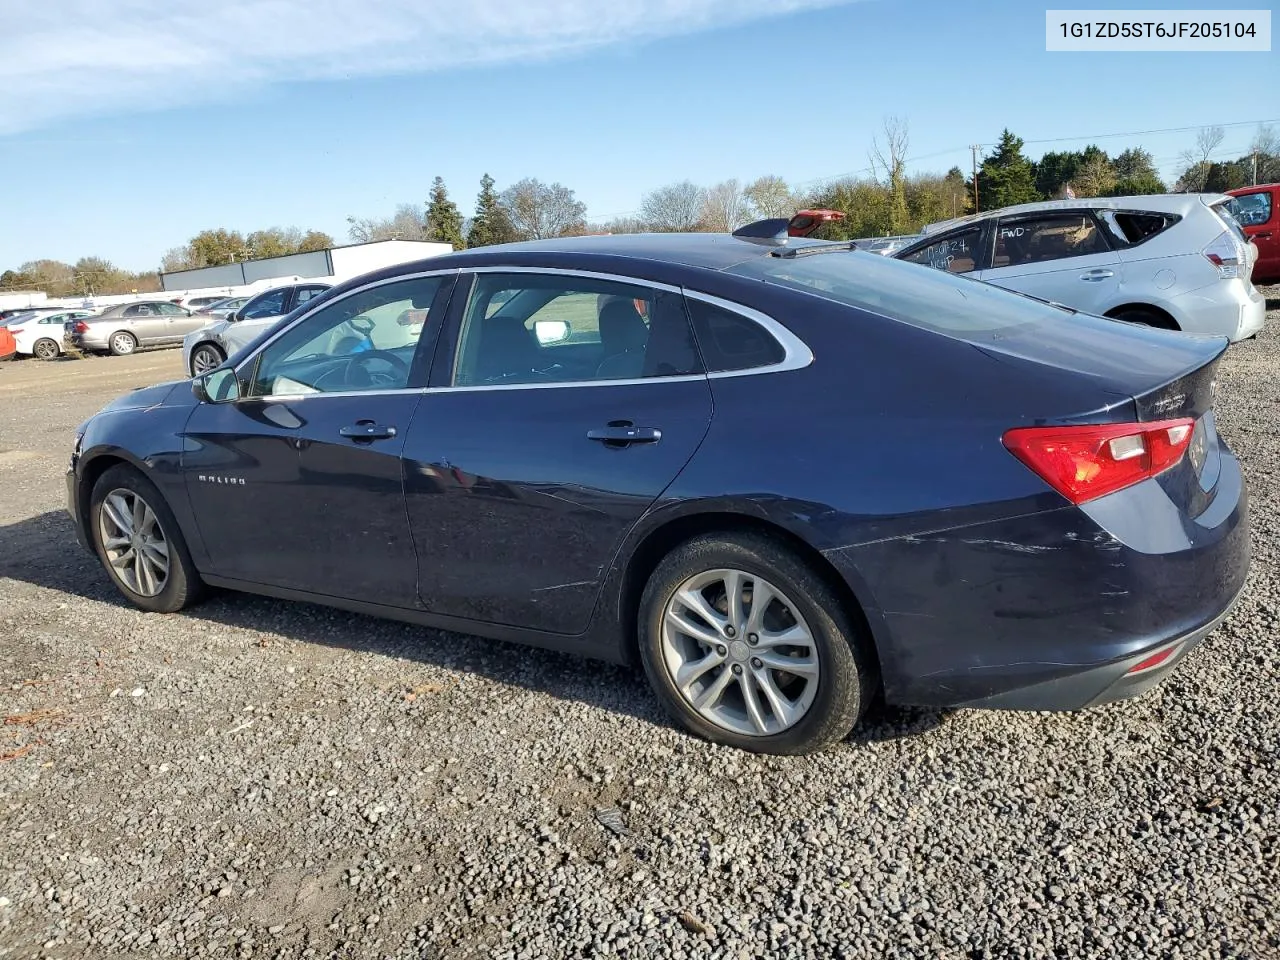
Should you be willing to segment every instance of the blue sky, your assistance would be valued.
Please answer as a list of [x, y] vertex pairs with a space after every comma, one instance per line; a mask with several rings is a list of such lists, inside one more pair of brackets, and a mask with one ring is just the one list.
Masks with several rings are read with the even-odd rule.
[[[528, 175], [573, 187], [595, 221], [635, 210], [646, 190], [686, 177], [703, 184], [775, 173], [800, 184], [862, 170], [886, 115], [908, 121], [913, 170], [969, 169], [969, 143], [991, 144], [1005, 125], [1028, 141], [1027, 153], [1083, 146], [1094, 135], [1280, 118], [1272, 92], [1280, 75], [1274, 53], [1046, 53], [1043, 5], [1016, 0], [971, 4], [929, 0], [643, 0], [612, 5], [580, 0], [364, 0], [223, 0], [61, 0], [49, 14], [33, 3], [10, 15], [0, 49], [0, 270], [40, 257], [68, 260], [93, 253], [130, 269], [155, 268], [162, 254], [203, 228], [289, 226], [323, 229], [344, 243], [348, 216], [387, 216], [401, 202], [422, 203], [434, 175], [441, 175], [464, 213], [472, 209], [480, 175], [488, 171], [502, 187]], [[1195, 131], [1097, 139], [1112, 154], [1134, 144], [1148, 148], [1169, 176]], [[1257, 129], [1253, 123], [1229, 127], [1219, 156], [1243, 154]], [[1129, 0], [1125, 8], [1172, 6]]]

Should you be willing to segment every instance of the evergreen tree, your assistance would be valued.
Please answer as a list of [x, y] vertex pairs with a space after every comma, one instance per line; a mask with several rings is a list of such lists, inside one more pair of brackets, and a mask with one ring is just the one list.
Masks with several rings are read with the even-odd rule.
[[1034, 165], [1022, 154], [1023, 140], [1005, 129], [993, 154], [984, 158], [979, 174], [979, 196], [982, 210], [987, 211], [1016, 204], [1038, 201], [1042, 197], [1036, 187]]
[[436, 176], [433, 182], [426, 217], [426, 239], [450, 243], [457, 250], [464, 249], [466, 245], [462, 231], [462, 216], [454, 203], [450, 200], [442, 177]]
[[466, 240], [469, 247], [477, 247], [510, 242], [518, 239], [514, 228], [501, 204], [499, 196], [494, 189], [495, 180], [487, 172], [482, 178], [474, 215]]

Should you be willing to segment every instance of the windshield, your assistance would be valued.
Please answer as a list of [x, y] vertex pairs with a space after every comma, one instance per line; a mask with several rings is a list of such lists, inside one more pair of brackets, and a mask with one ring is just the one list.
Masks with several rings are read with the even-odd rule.
[[1071, 311], [971, 279], [869, 253], [840, 252], [800, 258], [759, 257], [737, 265], [726, 271], [808, 293], [940, 333], [961, 337], [985, 334], [1038, 323], [1059, 322]]

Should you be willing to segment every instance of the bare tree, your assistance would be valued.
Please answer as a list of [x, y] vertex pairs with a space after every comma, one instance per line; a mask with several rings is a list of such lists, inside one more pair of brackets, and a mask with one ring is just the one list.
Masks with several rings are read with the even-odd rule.
[[746, 223], [750, 217], [750, 205], [737, 179], [730, 179], [715, 185], [707, 191], [701, 218], [704, 228], [714, 232], [731, 232]]
[[1117, 177], [1115, 167], [1103, 151], [1097, 151], [1085, 159], [1072, 179], [1072, 184], [1077, 196], [1084, 198], [1105, 196], [1117, 185]]
[[349, 238], [354, 242], [361, 243], [393, 239], [420, 240], [426, 238], [425, 214], [416, 205], [405, 203], [397, 206], [394, 214], [389, 218], [359, 218], [347, 216]]
[[1256, 172], [1251, 170], [1251, 181], [1257, 183], [1269, 183], [1280, 179], [1280, 136], [1272, 126], [1264, 124], [1259, 127], [1250, 147], [1251, 160], [1256, 166]]
[[543, 239], [562, 236], [572, 232], [579, 232], [584, 228], [586, 205], [576, 199], [574, 191], [558, 183], [547, 185], [534, 178], [525, 178], [501, 193], [501, 203], [517, 232], [526, 239]]
[[765, 175], [747, 185], [743, 192], [758, 218], [790, 218], [800, 206], [800, 201], [783, 178], [775, 175]]
[[905, 231], [909, 216], [906, 192], [906, 165], [909, 142], [909, 132], [907, 122], [896, 117], [887, 117], [883, 122], [884, 144], [874, 137], [870, 157], [873, 172], [889, 189], [889, 229], [894, 235]]
[[1211, 166], [1210, 158], [1220, 145], [1225, 137], [1224, 127], [1215, 125], [1201, 128], [1197, 135], [1194, 148], [1183, 153], [1181, 158], [1185, 169], [1179, 180], [1179, 186], [1183, 189], [1193, 192], [1203, 191], [1207, 182]]
[[707, 193], [704, 189], [686, 180], [656, 189], [643, 197], [641, 216], [649, 229], [661, 232], [687, 232], [697, 230], [700, 226]]

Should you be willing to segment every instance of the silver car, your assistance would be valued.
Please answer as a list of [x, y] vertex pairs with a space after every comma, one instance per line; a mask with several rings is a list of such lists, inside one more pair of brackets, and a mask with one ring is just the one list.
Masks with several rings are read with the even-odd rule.
[[202, 375], [221, 365], [230, 355], [243, 347], [286, 314], [328, 290], [330, 285], [326, 283], [311, 282], [279, 286], [263, 291], [249, 299], [243, 306], [219, 320], [199, 327], [183, 340], [183, 367], [192, 376]]
[[1084, 312], [1183, 332], [1227, 336], [1232, 342], [1254, 336], [1264, 327], [1265, 299], [1250, 282], [1257, 251], [1228, 210], [1229, 197], [1221, 194], [1184, 194], [1057, 200], [1014, 206], [931, 225], [917, 241], [890, 256], [970, 277]]
[[64, 327], [64, 341], [81, 351], [110, 353], [117, 356], [130, 354], [142, 347], [180, 344], [187, 334], [205, 324], [208, 319], [168, 301], [140, 301], [111, 307], [96, 316], [68, 322]]

